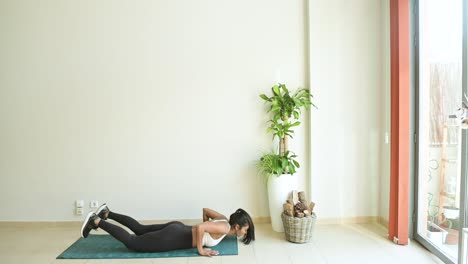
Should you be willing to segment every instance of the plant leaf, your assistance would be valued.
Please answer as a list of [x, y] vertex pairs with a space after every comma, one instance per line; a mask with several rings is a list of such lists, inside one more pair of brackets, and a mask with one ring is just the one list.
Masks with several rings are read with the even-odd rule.
[[276, 112], [282, 108], [279, 106], [274, 106], [272, 105], [271, 111]]
[[298, 168], [300, 167], [299, 163], [297, 161], [293, 160], [294, 165]]
[[279, 167], [277, 170], [277, 174], [280, 175], [283, 173], [283, 169]]
[[287, 159], [282, 159], [282, 164], [281, 164], [283, 168], [286, 168], [288, 166], [288, 162]]
[[285, 94], [289, 94], [289, 90], [287, 89], [285, 84], [281, 84], [280, 86], [284, 92]]
[[268, 101], [269, 99], [265, 94], [261, 94], [260, 97], [264, 100]]
[[280, 96], [281, 95], [280, 90], [278, 86], [279, 85], [276, 85], [272, 87], [272, 90], [275, 95]]
[[281, 115], [280, 113], [276, 113], [273, 118], [274, 121], [276, 121], [280, 119]]
[[299, 119], [299, 113], [296, 111], [294, 111], [293, 114], [295, 118], [295, 119]]
[[302, 123], [300, 121], [296, 121], [296, 122], [291, 124], [290, 127], [298, 126]]

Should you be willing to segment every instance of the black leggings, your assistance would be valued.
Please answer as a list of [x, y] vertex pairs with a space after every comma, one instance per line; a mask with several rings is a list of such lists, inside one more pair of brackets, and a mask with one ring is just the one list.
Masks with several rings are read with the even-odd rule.
[[129, 249], [140, 252], [160, 252], [178, 249], [183, 249], [192, 248], [192, 227], [176, 221], [171, 222], [164, 224], [142, 225], [134, 219], [128, 216], [112, 212], [109, 212], [108, 218], [114, 220], [127, 227], [135, 233], [135, 235], [129, 233], [121, 227], [113, 224], [101, 219], [98, 226], [120, 241]]

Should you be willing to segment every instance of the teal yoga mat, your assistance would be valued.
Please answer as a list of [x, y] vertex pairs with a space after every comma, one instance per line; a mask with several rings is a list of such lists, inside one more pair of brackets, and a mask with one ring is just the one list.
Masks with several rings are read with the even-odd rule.
[[[86, 239], [82, 238], [78, 240], [56, 258], [59, 259], [117, 259], [140, 258], [159, 258], [182, 257], [190, 257], [199, 256], [196, 248], [169, 251], [167, 252], [147, 253], [135, 252], [128, 249], [119, 241], [109, 235], [89, 235]], [[220, 255], [238, 255], [237, 237], [233, 235], [228, 235], [217, 245], [211, 249], [218, 251]]]

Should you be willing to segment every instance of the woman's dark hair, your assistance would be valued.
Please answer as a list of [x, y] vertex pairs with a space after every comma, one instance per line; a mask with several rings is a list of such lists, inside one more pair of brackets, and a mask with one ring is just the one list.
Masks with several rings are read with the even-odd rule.
[[242, 237], [242, 242], [247, 245], [248, 244], [252, 241], [255, 240], [255, 230], [253, 222], [250, 216], [247, 212], [240, 208], [237, 211], [230, 215], [229, 222], [229, 224], [232, 226], [236, 224], [240, 226], [240, 227], [249, 226], [249, 227], [246, 234], [243, 239]]

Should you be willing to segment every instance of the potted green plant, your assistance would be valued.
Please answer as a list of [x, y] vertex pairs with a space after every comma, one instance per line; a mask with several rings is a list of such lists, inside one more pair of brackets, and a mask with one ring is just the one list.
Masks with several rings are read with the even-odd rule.
[[270, 213], [273, 230], [280, 232], [284, 231], [281, 218], [281, 214], [283, 210], [282, 205], [286, 200], [290, 191], [297, 188], [297, 178], [292, 177], [300, 167], [299, 162], [295, 159], [297, 155], [289, 150], [289, 139], [293, 138], [294, 131], [293, 128], [297, 127], [302, 123], [299, 121], [303, 109], [308, 109], [312, 106], [316, 107], [311, 100], [313, 97], [308, 89], [300, 88], [293, 93], [289, 91], [285, 84], [278, 84], [271, 87], [272, 97], [261, 93], [260, 97], [269, 105], [267, 112], [271, 114], [270, 125], [267, 129], [267, 133], [273, 133], [273, 139], [278, 138], [279, 142], [278, 149], [263, 155], [257, 165], [258, 173], [266, 178], [268, 191]]

